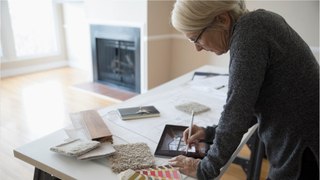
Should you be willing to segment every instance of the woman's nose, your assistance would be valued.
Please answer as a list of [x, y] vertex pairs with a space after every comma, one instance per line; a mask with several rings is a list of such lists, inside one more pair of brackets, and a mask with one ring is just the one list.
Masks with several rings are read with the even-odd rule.
[[197, 44], [195, 44], [196, 49], [197, 51], [201, 51], [203, 49], [202, 46], [201, 46]]

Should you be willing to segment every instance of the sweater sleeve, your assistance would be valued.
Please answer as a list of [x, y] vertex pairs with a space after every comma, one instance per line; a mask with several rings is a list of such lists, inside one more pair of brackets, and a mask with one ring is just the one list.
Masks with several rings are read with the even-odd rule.
[[205, 130], [206, 137], [205, 138], [205, 142], [211, 144], [213, 143], [213, 140], [215, 136], [215, 132], [217, 127], [217, 125], [212, 125], [214, 126], [207, 126]]
[[236, 27], [231, 40], [229, 74], [229, 89], [226, 103], [217, 127], [215, 130], [215, 134], [213, 144], [208, 152], [206, 157], [199, 163], [197, 171], [197, 179], [211, 179], [218, 176], [222, 167], [224, 166], [238, 146], [244, 134], [245, 134], [252, 124], [252, 118], [254, 115], [254, 107], [258, 97], [260, 89], [262, 85], [266, 71], [269, 54], [268, 55], [269, 50], [268, 43], [264, 37], [263, 27], [256, 27], [260, 24], [253, 25], [248, 22], [248, 24], [244, 23], [240, 27]]

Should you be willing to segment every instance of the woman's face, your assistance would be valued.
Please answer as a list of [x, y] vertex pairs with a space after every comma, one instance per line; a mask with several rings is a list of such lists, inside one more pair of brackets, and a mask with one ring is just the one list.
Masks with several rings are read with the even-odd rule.
[[202, 50], [214, 52], [215, 54], [220, 55], [226, 53], [229, 49], [229, 41], [230, 35], [231, 21], [230, 17], [228, 13], [224, 13], [220, 15], [219, 14], [218, 20], [223, 23], [223, 29], [219, 30], [214, 30], [209, 27], [204, 28], [203, 30], [199, 32], [195, 32], [185, 33], [185, 36], [189, 39], [194, 43], [197, 50], [197, 51], [201, 51]]
[[[226, 44], [227, 41], [225, 37], [225, 33], [221, 31], [212, 30], [208, 29], [202, 35], [195, 44], [197, 51], [201, 51], [202, 50], [214, 52], [215, 54], [220, 55], [225, 53], [228, 51], [227, 42]], [[191, 39], [195, 39], [198, 34], [199, 33], [186, 33], [187, 38]]]

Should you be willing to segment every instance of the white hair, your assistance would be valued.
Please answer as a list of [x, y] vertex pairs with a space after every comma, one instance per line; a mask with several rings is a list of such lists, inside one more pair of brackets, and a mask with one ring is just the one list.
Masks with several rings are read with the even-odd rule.
[[212, 23], [212, 28], [218, 28], [222, 25], [217, 22], [213, 23], [215, 18], [222, 13], [227, 12], [229, 13], [233, 21], [235, 21], [242, 15], [248, 12], [244, 0], [231, 0], [223, 1], [213, 0], [209, 1], [197, 0], [177, 0], [175, 4], [174, 3], [174, 8], [172, 12], [171, 21], [172, 25], [179, 31], [184, 33], [189, 32], [193, 32], [198, 31], [208, 26]]

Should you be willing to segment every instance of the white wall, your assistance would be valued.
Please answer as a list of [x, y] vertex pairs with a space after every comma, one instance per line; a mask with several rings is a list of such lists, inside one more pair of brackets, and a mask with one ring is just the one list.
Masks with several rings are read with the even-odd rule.
[[99, 19], [108, 22], [112, 22], [117, 23], [121, 22], [134, 23], [144, 23], [146, 22], [147, 14], [147, 1], [145, 0], [86, 0], [85, 3], [87, 17], [90, 19]]
[[148, 8], [147, 10], [148, 14], [147, 19], [148, 35], [147, 37], [148, 41], [148, 45], [147, 49], [148, 53], [148, 89], [155, 87], [170, 80], [171, 69], [172, 49], [172, 41], [169, 34], [171, 34], [172, 28], [170, 24], [170, 15], [173, 5], [173, 1], [153, 0], [148, 2]]
[[305, 41], [311, 46], [319, 46], [319, 1], [261, 1], [251, 1], [247, 3], [247, 7], [249, 10], [253, 10], [261, 8], [275, 12], [279, 14], [284, 17], [289, 25], [298, 32], [299, 35], [302, 36]]
[[90, 36], [89, 25], [87, 21], [84, 9], [84, 3], [63, 3], [64, 25], [65, 31], [69, 65], [72, 67], [78, 68], [84, 70], [88, 72], [92, 75], [92, 64], [91, 57]]

